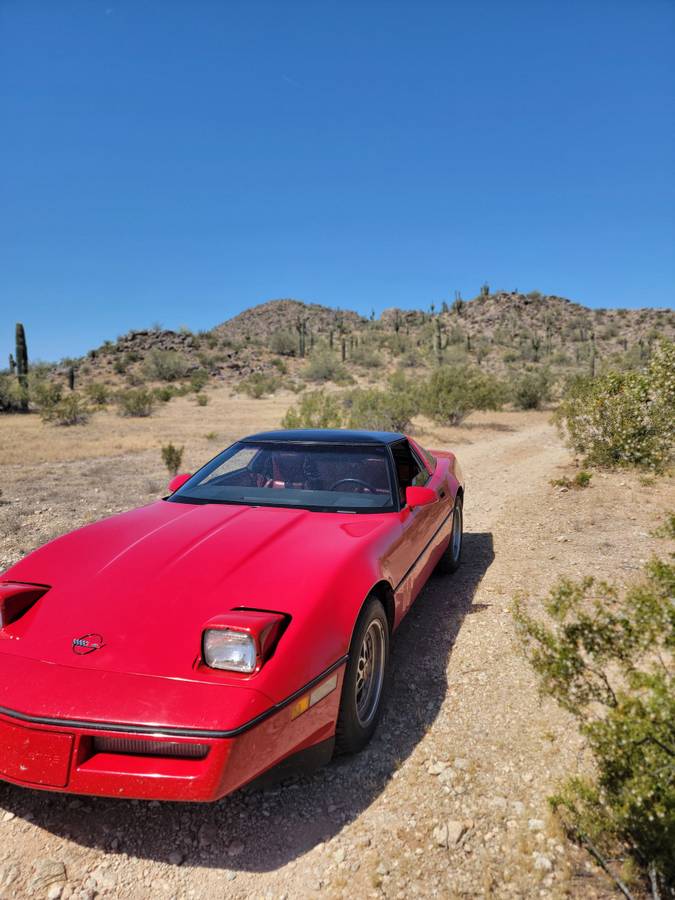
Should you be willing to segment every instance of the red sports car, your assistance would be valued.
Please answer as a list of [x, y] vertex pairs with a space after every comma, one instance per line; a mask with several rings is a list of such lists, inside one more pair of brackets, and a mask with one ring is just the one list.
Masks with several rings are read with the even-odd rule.
[[390, 638], [434, 568], [457, 569], [461, 556], [463, 484], [460, 469], [452, 452], [428, 452], [404, 434], [332, 430], [262, 432], [234, 443], [193, 475], [177, 475], [166, 498], [74, 531], [35, 551], [0, 576], [0, 778], [21, 785], [75, 793], [136, 798], [203, 801], [216, 800], [299, 754], [317, 761], [363, 749], [377, 726], [386, 678]]

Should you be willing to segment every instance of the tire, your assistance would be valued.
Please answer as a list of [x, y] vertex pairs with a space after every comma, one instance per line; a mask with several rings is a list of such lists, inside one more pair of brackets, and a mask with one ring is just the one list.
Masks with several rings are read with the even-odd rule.
[[358, 752], [367, 745], [375, 731], [380, 717], [388, 667], [389, 653], [389, 626], [383, 606], [376, 597], [370, 596], [362, 609], [355, 627], [344, 678], [336, 731], [335, 751], [339, 754], [350, 754]]
[[462, 495], [456, 497], [453, 515], [453, 520], [451, 536], [448, 546], [444, 552], [437, 565], [437, 571], [442, 574], [449, 574], [455, 572], [459, 567], [461, 563], [461, 556], [463, 540], [463, 504]]

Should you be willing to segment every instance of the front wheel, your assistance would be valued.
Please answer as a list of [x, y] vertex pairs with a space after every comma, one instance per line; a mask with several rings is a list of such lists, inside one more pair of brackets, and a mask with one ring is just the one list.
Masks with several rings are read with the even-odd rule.
[[461, 495], [458, 495], [455, 500], [453, 515], [452, 531], [449, 544], [439, 561], [436, 570], [443, 574], [447, 574], [455, 572], [459, 567], [461, 560], [461, 556], [463, 537], [463, 504]]
[[376, 597], [370, 597], [362, 609], [355, 627], [344, 677], [340, 707], [336, 729], [336, 752], [341, 753], [354, 753], [360, 751], [370, 740], [376, 728], [380, 716], [389, 656], [389, 630], [387, 618], [381, 602]]

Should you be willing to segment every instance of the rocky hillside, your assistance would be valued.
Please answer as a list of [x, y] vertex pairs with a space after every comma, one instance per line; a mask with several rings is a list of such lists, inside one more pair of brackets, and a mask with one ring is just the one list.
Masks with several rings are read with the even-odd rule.
[[[54, 374], [62, 378], [67, 367], [74, 366], [79, 384], [100, 380], [113, 386], [198, 380], [203, 384], [213, 378], [235, 383], [252, 374], [287, 378], [288, 385], [299, 387], [307, 377], [307, 359], [332, 357], [344, 377], [376, 382], [395, 369], [422, 370], [439, 364], [476, 365], [506, 377], [543, 366], [555, 375], [641, 365], [648, 357], [652, 343], [661, 336], [675, 337], [675, 313], [667, 309], [591, 309], [557, 296], [500, 292], [484, 293], [470, 301], [456, 300], [428, 310], [386, 309], [379, 318], [367, 319], [357, 313], [289, 299], [273, 300], [249, 309], [207, 331], [194, 334], [184, 329], [178, 332], [158, 329], [132, 331], [95, 349], [79, 360], [65, 360]], [[329, 376], [310, 380], [331, 380]]]
[[237, 341], [254, 341], [268, 343], [272, 336], [280, 331], [297, 334], [304, 321], [308, 333], [327, 333], [340, 327], [350, 331], [362, 329], [366, 324], [366, 319], [351, 310], [336, 310], [317, 304], [290, 299], [278, 299], [248, 309], [214, 328], [212, 334]]

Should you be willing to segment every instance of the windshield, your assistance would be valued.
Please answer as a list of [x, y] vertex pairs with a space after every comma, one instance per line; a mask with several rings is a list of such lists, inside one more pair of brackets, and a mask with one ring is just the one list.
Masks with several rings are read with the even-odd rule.
[[168, 499], [173, 502], [198, 503], [227, 503], [294, 507], [325, 511], [366, 512], [392, 511], [394, 507], [390, 471], [385, 447], [376, 445], [353, 445], [310, 443], [266, 442], [238, 442], [208, 463]]

